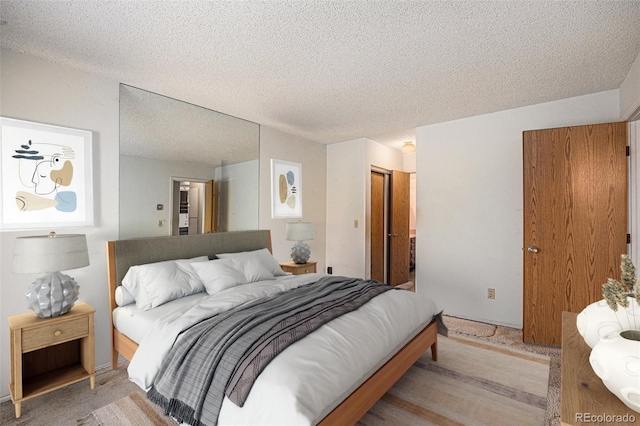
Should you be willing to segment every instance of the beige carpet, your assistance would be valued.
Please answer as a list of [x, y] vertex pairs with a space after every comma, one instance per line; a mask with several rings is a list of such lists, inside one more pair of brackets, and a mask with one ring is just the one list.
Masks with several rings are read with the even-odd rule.
[[428, 351], [357, 424], [364, 426], [393, 425], [503, 425], [539, 426], [544, 425], [547, 401], [547, 386], [549, 371], [549, 358], [544, 356], [464, 337], [452, 336], [448, 338], [439, 336], [439, 362], [433, 362]]

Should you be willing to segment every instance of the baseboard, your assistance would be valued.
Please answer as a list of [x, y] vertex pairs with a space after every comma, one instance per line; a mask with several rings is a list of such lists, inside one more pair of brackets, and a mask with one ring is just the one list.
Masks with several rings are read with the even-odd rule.
[[509, 323], [481, 318], [472, 316], [468, 316], [463, 314], [444, 312], [444, 315], [462, 319], [480, 322], [487, 324], [497, 325], [522, 330], [523, 328], [522, 324], [517, 324]]

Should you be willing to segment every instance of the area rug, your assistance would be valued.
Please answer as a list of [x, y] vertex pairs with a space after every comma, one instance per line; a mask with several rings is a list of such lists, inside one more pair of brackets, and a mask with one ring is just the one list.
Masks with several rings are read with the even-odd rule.
[[[561, 377], [561, 348], [557, 346], [529, 343], [524, 343], [521, 329], [482, 323], [448, 316], [444, 316], [444, 320], [449, 329], [450, 335], [463, 335], [494, 344], [503, 345], [515, 349], [547, 356], [550, 358], [550, 366], [547, 399], [547, 411], [544, 426], [560, 426], [560, 399]], [[491, 335], [487, 335], [492, 328], [495, 329]]]
[[107, 405], [92, 412], [92, 416], [84, 422], [78, 422], [78, 426], [136, 426], [155, 425], [161, 426], [167, 425], [174, 426], [179, 424], [170, 417], [164, 415], [159, 408], [149, 401], [143, 396], [137, 393], [132, 394]]
[[495, 335], [498, 326], [491, 324], [467, 320], [455, 317], [445, 316], [445, 324], [456, 333], [461, 334], [478, 337], [490, 337]]
[[547, 400], [547, 386], [549, 375], [549, 357], [463, 337], [457, 336], [447, 337], [438, 336], [439, 361], [433, 363], [429, 350], [416, 363], [358, 423], [363, 426], [394, 425], [544, 425]]

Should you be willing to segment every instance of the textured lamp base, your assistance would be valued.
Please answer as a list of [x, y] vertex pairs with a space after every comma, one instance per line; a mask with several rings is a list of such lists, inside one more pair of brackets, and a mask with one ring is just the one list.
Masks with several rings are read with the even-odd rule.
[[36, 280], [30, 287], [25, 295], [28, 303], [28, 308], [32, 310], [38, 317], [45, 318], [57, 317], [66, 313], [72, 308], [79, 295], [79, 287], [76, 281], [71, 277], [65, 274], [58, 272], [54, 272], [44, 275]]
[[307, 244], [302, 241], [298, 241], [292, 248], [290, 253], [292, 258], [293, 262], [297, 264], [305, 264], [310, 257], [310, 248]]

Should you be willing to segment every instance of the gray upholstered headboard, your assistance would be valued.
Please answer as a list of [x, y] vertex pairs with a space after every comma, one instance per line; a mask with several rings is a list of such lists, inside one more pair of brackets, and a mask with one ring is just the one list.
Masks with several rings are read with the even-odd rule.
[[114, 293], [117, 286], [121, 284], [122, 279], [131, 266], [174, 259], [189, 258], [206, 255], [213, 259], [217, 253], [223, 253], [249, 251], [264, 248], [272, 250], [269, 230], [251, 230], [191, 235], [127, 239], [125, 240], [107, 241], [107, 258], [109, 293], [111, 311], [115, 308]]

